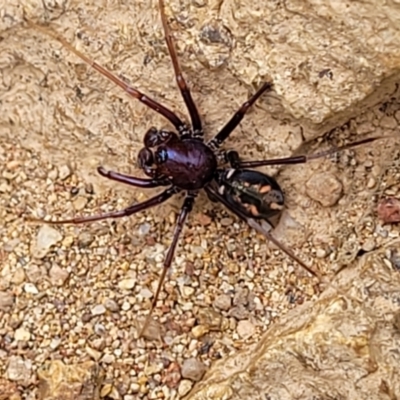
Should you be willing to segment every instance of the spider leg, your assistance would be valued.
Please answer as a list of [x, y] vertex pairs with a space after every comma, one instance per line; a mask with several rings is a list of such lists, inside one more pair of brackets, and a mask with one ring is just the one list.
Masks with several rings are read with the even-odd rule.
[[[191, 95], [190, 89], [188, 87], [183, 76], [179, 63], [175, 47], [172, 38], [165, 13], [164, 4], [164, 0], [159, 0], [159, 5], [161, 16], [161, 18], [168, 50], [171, 58], [174, 70], [176, 81], [180, 91], [190, 115], [191, 120], [192, 124], [194, 137], [202, 137], [203, 135], [202, 124], [197, 108]], [[188, 133], [186, 132], [179, 132], [182, 134]]]
[[385, 137], [376, 137], [368, 138], [338, 147], [316, 153], [317, 154], [304, 155], [282, 158], [265, 160], [249, 161], [240, 161], [237, 152], [233, 151], [227, 152], [225, 158], [234, 168], [252, 168], [271, 165], [296, 164], [306, 163], [308, 161], [320, 158], [337, 153], [338, 152], [369, 143], [379, 140], [383, 139], [387, 139], [390, 137]]
[[179, 238], [181, 232], [185, 223], [187, 217], [191, 211], [193, 207], [194, 201], [197, 195], [197, 192], [191, 192], [185, 197], [176, 225], [172, 241], [167, 253], [163, 266], [163, 270], [159, 279], [158, 285], [151, 306], [150, 311], [145, 320], [144, 324], [141, 329], [139, 333], [139, 337], [141, 337], [146, 329], [149, 323], [154, 309], [158, 300], [158, 297], [160, 292], [167, 272], [172, 262], [174, 254]]
[[272, 83], [268, 82], [262, 85], [253, 96], [248, 99], [231, 118], [223, 128], [219, 131], [217, 135], [208, 142], [208, 145], [215, 149], [217, 149], [229, 136], [238, 125], [241, 121], [249, 109], [263, 93], [272, 89]]
[[91, 67], [123, 89], [127, 94], [136, 99], [163, 116], [173, 124], [178, 131], [181, 131], [187, 129], [185, 123], [173, 112], [166, 107], [134, 88], [100, 65], [90, 59], [74, 47], [62, 37], [48, 29], [42, 26], [36, 24], [26, 19], [27, 24], [37, 30], [52, 37], [61, 43], [66, 48], [77, 56]]
[[282, 251], [288, 256], [298, 263], [302, 267], [311, 274], [321, 280], [319, 272], [315, 271], [308, 266], [293, 253], [290, 249], [285, 246], [272, 236], [273, 235], [264, 228], [254, 219], [248, 217], [232, 206], [219, 192], [209, 185], [205, 187], [206, 192], [214, 198], [221, 202], [224, 206], [241, 219], [245, 221], [251, 227], [261, 234], [273, 243]]
[[113, 171], [106, 170], [105, 168], [101, 166], [97, 168], [98, 173], [102, 176], [115, 181], [127, 184], [132, 186], [144, 188], [152, 188], [161, 186], [165, 186], [171, 183], [167, 181], [159, 179], [149, 179], [139, 178], [127, 175]]
[[141, 203], [134, 204], [122, 210], [106, 213], [91, 216], [81, 217], [74, 217], [74, 218], [56, 221], [47, 221], [38, 219], [30, 218], [29, 221], [34, 222], [47, 223], [45, 224], [58, 225], [71, 223], [74, 224], [78, 224], [97, 221], [112, 218], [119, 218], [131, 215], [141, 211], [145, 210], [154, 206], [162, 203], [169, 199], [171, 196], [179, 192], [179, 188], [171, 187], [161, 193]]

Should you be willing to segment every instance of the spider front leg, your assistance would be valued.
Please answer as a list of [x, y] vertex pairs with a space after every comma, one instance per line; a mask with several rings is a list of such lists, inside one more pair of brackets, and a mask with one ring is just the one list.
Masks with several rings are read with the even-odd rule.
[[139, 178], [123, 174], [118, 172], [112, 171], [108, 171], [101, 166], [97, 168], [98, 173], [102, 176], [115, 181], [137, 187], [144, 188], [153, 188], [161, 186], [166, 186], [170, 184], [167, 180], [155, 179], [147, 179]]
[[144, 323], [139, 333], [139, 337], [141, 337], [145, 331], [149, 323], [154, 309], [158, 300], [158, 297], [162, 287], [167, 272], [171, 265], [176, 247], [179, 239], [180, 234], [182, 230], [186, 220], [188, 216], [192, 210], [195, 199], [197, 195], [197, 192], [191, 192], [185, 197], [176, 225], [172, 241], [167, 253], [163, 266], [163, 270], [159, 279], [158, 285], [151, 306], [149, 313], [146, 318]]

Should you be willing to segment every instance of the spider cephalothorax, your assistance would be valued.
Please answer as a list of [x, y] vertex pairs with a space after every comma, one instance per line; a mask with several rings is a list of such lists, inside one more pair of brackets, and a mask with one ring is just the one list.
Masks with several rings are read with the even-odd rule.
[[[277, 241], [257, 220], [268, 220], [279, 215], [284, 206], [284, 194], [275, 179], [265, 174], [246, 168], [251, 168], [269, 165], [304, 163], [311, 159], [319, 158], [338, 151], [373, 141], [379, 138], [369, 138], [335, 149], [308, 156], [299, 156], [268, 160], [250, 161], [241, 161], [237, 152], [220, 150], [220, 146], [229, 136], [239, 124], [248, 110], [262, 94], [271, 90], [273, 85], [269, 82], [265, 83], [246, 101], [213, 138], [205, 142], [201, 119], [181, 71], [166, 19], [163, 0], [158, 0], [167, 46], [172, 62], [178, 86], [190, 115], [191, 125], [186, 124], [171, 110], [132, 87], [77, 50], [62, 38], [42, 27], [27, 21], [29, 25], [52, 36], [96, 70], [122, 88], [127, 93], [166, 118], [173, 125], [175, 131], [153, 128], [148, 130], [144, 138], [144, 146], [138, 154], [138, 165], [149, 178], [139, 178], [104, 169], [100, 166], [97, 171], [104, 177], [141, 188], [167, 187], [161, 193], [141, 203], [134, 204], [122, 210], [86, 217], [77, 217], [53, 222], [41, 221], [53, 224], [82, 223], [126, 216], [139, 212], [164, 202], [174, 195], [182, 191], [186, 193], [177, 221], [172, 241], [165, 258], [164, 266], [148, 317], [142, 329], [141, 334], [146, 327], [157, 300], [167, 271], [171, 264], [181, 231], [190, 212], [199, 190], [204, 189], [212, 201], [218, 201], [225, 205], [228, 209], [274, 243], [283, 251], [312, 274], [318, 277], [318, 273], [314, 271], [305, 264], [290, 250]], [[218, 167], [218, 160], [222, 160], [228, 167]]]

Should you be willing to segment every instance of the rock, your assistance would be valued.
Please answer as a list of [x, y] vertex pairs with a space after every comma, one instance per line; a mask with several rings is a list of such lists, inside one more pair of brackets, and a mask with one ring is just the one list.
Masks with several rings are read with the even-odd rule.
[[118, 282], [118, 287], [122, 290], [130, 290], [134, 288], [136, 281], [137, 280], [130, 278], [126, 278], [128, 279], [122, 279], [122, 280]]
[[39, 293], [39, 291], [35, 285], [31, 283], [25, 283], [24, 286], [24, 290], [26, 293], [35, 294], [35, 295]]
[[23, 268], [18, 268], [14, 273], [12, 279], [12, 283], [16, 284], [14, 285], [19, 285], [23, 283], [25, 280], [25, 272]]
[[0, 291], [0, 310], [3, 311], [8, 311], [13, 307], [14, 303], [14, 297], [11, 292]]
[[213, 305], [221, 310], [226, 311], [230, 309], [231, 305], [231, 296], [226, 294], [221, 294], [214, 300]]
[[111, 364], [115, 362], [115, 356], [112, 354], [104, 354], [101, 360], [101, 362], [107, 364]]
[[36, 242], [34, 244], [31, 248], [31, 253], [33, 257], [41, 259], [41, 258], [45, 257], [49, 250], [53, 246], [57, 243], [62, 240], [62, 236], [60, 232], [54, 228], [46, 224], [40, 228], [36, 238]]
[[[400, 387], [398, 371], [399, 358], [394, 353], [398, 347], [399, 330], [397, 322], [399, 318], [400, 276], [398, 272], [386, 266], [385, 257], [387, 248], [366, 254], [357, 262], [341, 270], [317, 300], [299, 306], [274, 323], [256, 346], [251, 345], [239, 352], [214, 364], [202, 381], [195, 385], [186, 400], [204, 400], [214, 398], [228, 398], [232, 400], [247, 400], [258, 398], [260, 393], [279, 393], [280, 400], [292, 400], [297, 392], [301, 381], [301, 398], [307, 399], [318, 398], [343, 398], [365, 400], [382, 397], [381, 386], [375, 383], [385, 381], [385, 387], [394, 389]], [[400, 241], [389, 244], [392, 249], [399, 249]], [[312, 363], [303, 363], [298, 360], [312, 360]], [[331, 374], [333, 365], [335, 373]], [[346, 360], [342, 364], [339, 360]]]
[[119, 306], [115, 300], [111, 299], [106, 299], [104, 305], [106, 308], [112, 312], [118, 312], [119, 310]]
[[64, 180], [68, 178], [71, 174], [71, 171], [68, 165], [64, 164], [58, 168], [58, 175], [60, 180]]
[[148, 234], [150, 232], [151, 228], [151, 224], [147, 223], [143, 223], [145, 224], [140, 225], [138, 231], [138, 232], [140, 236], [144, 236]]
[[249, 311], [242, 305], [238, 305], [238, 306], [231, 308], [228, 315], [238, 320], [243, 320], [248, 318], [249, 316]]
[[22, 327], [15, 330], [14, 339], [18, 341], [29, 341], [30, 337], [30, 332], [26, 330], [26, 329]]
[[222, 316], [216, 311], [211, 308], [204, 307], [206, 308], [200, 308], [196, 316], [198, 324], [200, 325], [204, 325], [206, 327], [211, 330], [217, 330], [220, 328], [222, 321]]
[[37, 373], [39, 378], [39, 388], [42, 398], [48, 400], [90, 400], [98, 398], [99, 387], [101, 382], [99, 375], [100, 370], [94, 362], [90, 361], [78, 364], [65, 365], [61, 360], [54, 360], [49, 363], [47, 363], [40, 368]]
[[240, 337], [244, 339], [247, 339], [253, 336], [255, 332], [255, 326], [248, 320], [241, 320], [243, 321], [239, 321], [237, 325], [237, 331]]
[[206, 370], [206, 366], [201, 362], [194, 358], [189, 358], [191, 359], [186, 359], [183, 363], [181, 367], [181, 374], [183, 378], [189, 379], [193, 381], [199, 381], [203, 376]]
[[106, 309], [104, 305], [103, 304], [99, 304], [95, 306], [91, 309], [92, 316], [93, 315], [101, 315], [105, 313], [106, 311]]
[[30, 360], [26, 360], [21, 357], [17, 356], [10, 356], [6, 372], [6, 375], [9, 380], [17, 382], [25, 386], [28, 384], [31, 378], [32, 370], [32, 363]]
[[50, 270], [49, 273], [50, 280], [54, 286], [63, 286], [65, 282], [68, 278], [69, 276], [69, 272], [62, 268], [57, 265], [53, 265]]
[[78, 236], [78, 245], [81, 247], [88, 247], [94, 241], [94, 237], [90, 232], [85, 230], [85, 231], [80, 232], [80, 233]]
[[93, 360], [97, 361], [101, 358], [102, 354], [101, 352], [94, 349], [89, 346], [86, 346], [85, 348], [86, 352]]
[[84, 209], [86, 205], [88, 200], [87, 198], [82, 196], [78, 196], [73, 202], [74, 209], [77, 211], [80, 211]]
[[342, 195], [343, 189], [342, 183], [332, 174], [327, 172], [322, 172], [320, 173], [313, 174], [311, 178], [307, 181], [306, 186], [306, 192], [308, 196], [314, 200], [319, 202], [322, 206], [326, 207], [330, 207], [334, 205], [338, 202]]
[[194, 338], [198, 339], [200, 338], [209, 332], [209, 327], [204, 325], [198, 325], [194, 327], [193, 327], [191, 331], [192, 334]]
[[180, 382], [178, 389], [178, 392], [179, 396], [185, 396], [191, 389], [193, 384], [190, 380], [184, 379]]
[[238, 288], [234, 294], [233, 303], [235, 306], [242, 305], [246, 305], [248, 302], [248, 296], [249, 292], [248, 288]]

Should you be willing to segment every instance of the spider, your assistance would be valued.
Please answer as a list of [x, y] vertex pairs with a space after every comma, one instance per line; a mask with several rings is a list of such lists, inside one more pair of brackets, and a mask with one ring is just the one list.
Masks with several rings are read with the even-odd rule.
[[[319, 273], [310, 268], [289, 249], [275, 239], [269, 231], [257, 221], [270, 221], [272, 217], [279, 217], [284, 205], [284, 193], [274, 178], [265, 174], [248, 168], [275, 165], [304, 163], [349, 148], [374, 141], [380, 138], [370, 138], [351, 143], [341, 147], [310, 155], [305, 155], [276, 159], [253, 161], [241, 161], [238, 153], [232, 150], [226, 151], [219, 148], [239, 124], [251, 106], [264, 94], [272, 90], [272, 82], [266, 82], [246, 101], [242, 105], [216, 135], [209, 140], [205, 141], [201, 118], [182, 73], [165, 14], [163, 0], [158, 1], [166, 43], [172, 63], [177, 84], [190, 116], [190, 125], [181, 120], [174, 112], [128, 84], [83, 54], [62, 38], [43, 27], [27, 21], [29, 25], [51, 36], [101, 74], [122, 88], [125, 92], [161, 115], [171, 123], [175, 130], [149, 128], [144, 137], [144, 147], [138, 152], [138, 165], [149, 178], [139, 178], [108, 170], [100, 166], [97, 171], [103, 177], [139, 188], [166, 187], [162, 192], [143, 202], [132, 205], [122, 210], [97, 215], [53, 221], [39, 220], [43, 223], [56, 224], [78, 224], [108, 219], [129, 216], [162, 203], [181, 192], [186, 194], [178, 216], [172, 240], [164, 261], [163, 268], [149, 313], [139, 333], [139, 338], [144, 333], [155, 307], [167, 272], [171, 265], [180, 234], [200, 190], [204, 189], [210, 200], [220, 202], [230, 211], [275, 244], [285, 253], [318, 279]], [[230, 167], [219, 167], [220, 162]]]

